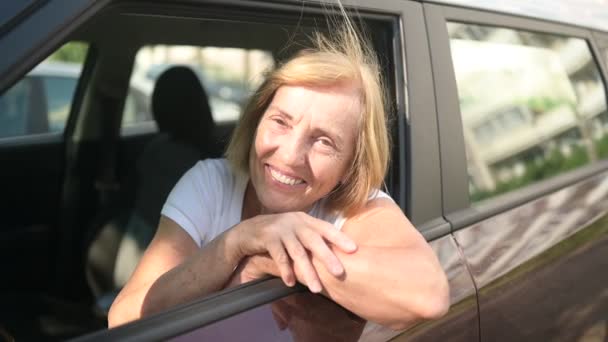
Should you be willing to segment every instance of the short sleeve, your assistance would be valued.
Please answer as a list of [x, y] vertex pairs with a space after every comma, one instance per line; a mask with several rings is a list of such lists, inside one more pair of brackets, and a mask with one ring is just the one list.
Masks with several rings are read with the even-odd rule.
[[[376, 189], [369, 194], [367, 201], [370, 201], [376, 199], [385, 198], [391, 200], [393, 203], [394, 201], [390, 195], [383, 191], [378, 189]], [[332, 219], [334, 227], [335, 227], [339, 230], [341, 230], [343, 226], [346, 221], [346, 217], [344, 216], [341, 213], [337, 215]]]
[[199, 247], [206, 238], [208, 234], [208, 230], [212, 228], [213, 217], [214, 209], [210, 207], [220, 201], [212, 196], [217, 196], [222, 193], [211, 187], [217, 186], [217, 181], [214, 181], [214, 168], [207, 167], [205, 161], [198, 163], [184, 174], [171, 191], [161, 211], [162, 215], [174, 221], [180, 226], [189, 234]]
[[381, 190], [377, 189], [377, 190], [372, 191], [368, 197], [368, 201], [370, 201], [376, 199], [385, 198], [390, 200], [393, 202], [394, 202], [393, 198], [388, 194], [385, 192]]

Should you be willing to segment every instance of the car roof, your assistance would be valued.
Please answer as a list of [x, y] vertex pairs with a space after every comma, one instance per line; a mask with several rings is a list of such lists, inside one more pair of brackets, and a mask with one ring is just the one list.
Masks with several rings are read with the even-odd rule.
[[584, 27], [598, 29], [604, 31], [608, 31], [608, 0], [506, 0], [502, 1], [492, 0], [420, 0], [424, 2], [455, 5], [465, 7], [514, 14], [570, 24]]

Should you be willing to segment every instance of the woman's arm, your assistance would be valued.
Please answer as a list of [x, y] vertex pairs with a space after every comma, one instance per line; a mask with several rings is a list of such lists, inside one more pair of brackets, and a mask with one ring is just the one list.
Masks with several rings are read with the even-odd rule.
[[350, 310], [369, 320], [397, 329], [402, 329], [421, 319], [434, 319], [442, 316], [449, 310], [449, 288], [446, 276], [436, 256], [421, 234], [417, 231], [397, 206], [391, 200], [379, 199], [369, 203], [363, 211], [346, 222], [342, 230], [360, 245], [356, 254], [345, 254], [333, 249], [344, 265], [347, 275], [341, 280], [327, 275], [317, 260], [313, 260], [328, 296]]
[[[291, 269], [287, 252], [283, 247], [283, 240], [292, 230], [287, 228], [299, 227], [296, 231], [307, 236], [301, 238], [303, 245], [302, 250], [307, 258], [304, 248], [316, 252], [319, 262], [325, 267], [340, 266], [339, 270], [333, 272], [334, 276], [341, 274], [342, 270], [338, 259], [324, 241], [328, 241], [346, 251], [353, 251], [356, 247], [346, 234], [337, 231], [327, 223], [311, 228], [303, 224], [298, 218], [305, 214], [293, 214], [259, 216], [243, 221], [215, 238], [200, 250], [189, 235], [175, 222], [162, 216], [157, 233], [141, 259], [134, 273], [113, 303], [108, 316], [109, 327], [122, 324], [210, 294], [224, 287], [243, 258], [251, 255], [269, 253], [275, 256], [276, 260], [282, 260], [283, 278], [289, 285], [295, 284], [295, 276], [290, 277], [288, 273]], [[301, 263], [302, 278], [310, 282], [317, 276], [309, 259], [307, 265]]]
[[[312, 262], [323, 287], [323, 294], [361, 317], [395, 329], [402, 329], [421, 319], [431, 319], [439, 317], [446, 313], [449, 308], [449, 289], [446, 277], [434, 253], [424, 239], [411, 224], [395, 204], [385, 199], [378, 199], [371, 202], [358, 214], [348, 220], [342, 230], [355, 241], [359, 249], [354, 253], [343, 253], [338, 249], [332, 247], [332, 251], [338, 256], [345, 270], [343, 277], [336, 277], [328, 272], [321, 261], [312, 253]], [[263, 273], [279, 275], [275, 262], [267, 256], [259, 255], [248, 259], [247, 265], [237, 277], [247, 280], [258, 276]], [[300, 282], [306, 284], [306, 279], [299, 268], [298, 262], [294, 262], [296, 276]]]
[[108, 317], [108, 324], [110, 328], [163, 310], [176, 305], [181, 304], [216, 291], [222, 288], [241, 259], [235, 252], [237, 248], [230, 246], [231, 241], [223, 234], [215, 239], [202, 249], [198, 247], [189, 235], [175, 222], [163, 216], [160, 221], [159, 226], [154, 238], [144, 254], [132, 276], [112, 304]]

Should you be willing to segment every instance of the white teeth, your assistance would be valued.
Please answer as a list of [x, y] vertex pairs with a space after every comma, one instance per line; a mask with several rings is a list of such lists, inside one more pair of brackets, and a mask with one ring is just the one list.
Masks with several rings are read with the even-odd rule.
[[295, 185], [303, 183], [303, 180], [299, 179], [292, 178], [282, 174], [279, 172], [271, 168], [270, 172], [273, 178], [281, 183], [288, 185]]

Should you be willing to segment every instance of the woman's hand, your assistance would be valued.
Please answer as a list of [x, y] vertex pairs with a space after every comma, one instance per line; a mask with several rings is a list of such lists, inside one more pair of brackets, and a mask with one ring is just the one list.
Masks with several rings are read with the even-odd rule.
[[304, 283], [308, 286], [311, 292], [319, 293], [323, 290], [317, 273], [311, 261], [311, 257], [318, 259], [330, 273], [336, 277], [342, 276], [344, 272], [343, 265], [330, 248], [328, 244], [332, 244], [345, 253], [354, 253], [357, 248], [353, 240], [330, 224], [302, 212], [290, 212], [273, 215], [261, 215], [245, 221], [236, 226], [233, 230], [239, 251], [243, 257], [267, 253], [274, 261], [281, 277], [287, 286], [294, 286], [296, 279], [294, 267], [298, 269]]
[[[230, 278], [224, 288], [228, 288], [236, 286], [255, 280], [259, 279], [273, 272], [267, 270], [264, 266], [260, 264], [260, 261], [268, 263], [267, 259], [273, 262], [268, 256], [256, 255], [255, 256], [247, 257], [243, 259], [239, 265], [235, 270]], [[264, 260], [259, 260], [262, 258], [266, 259]]]

